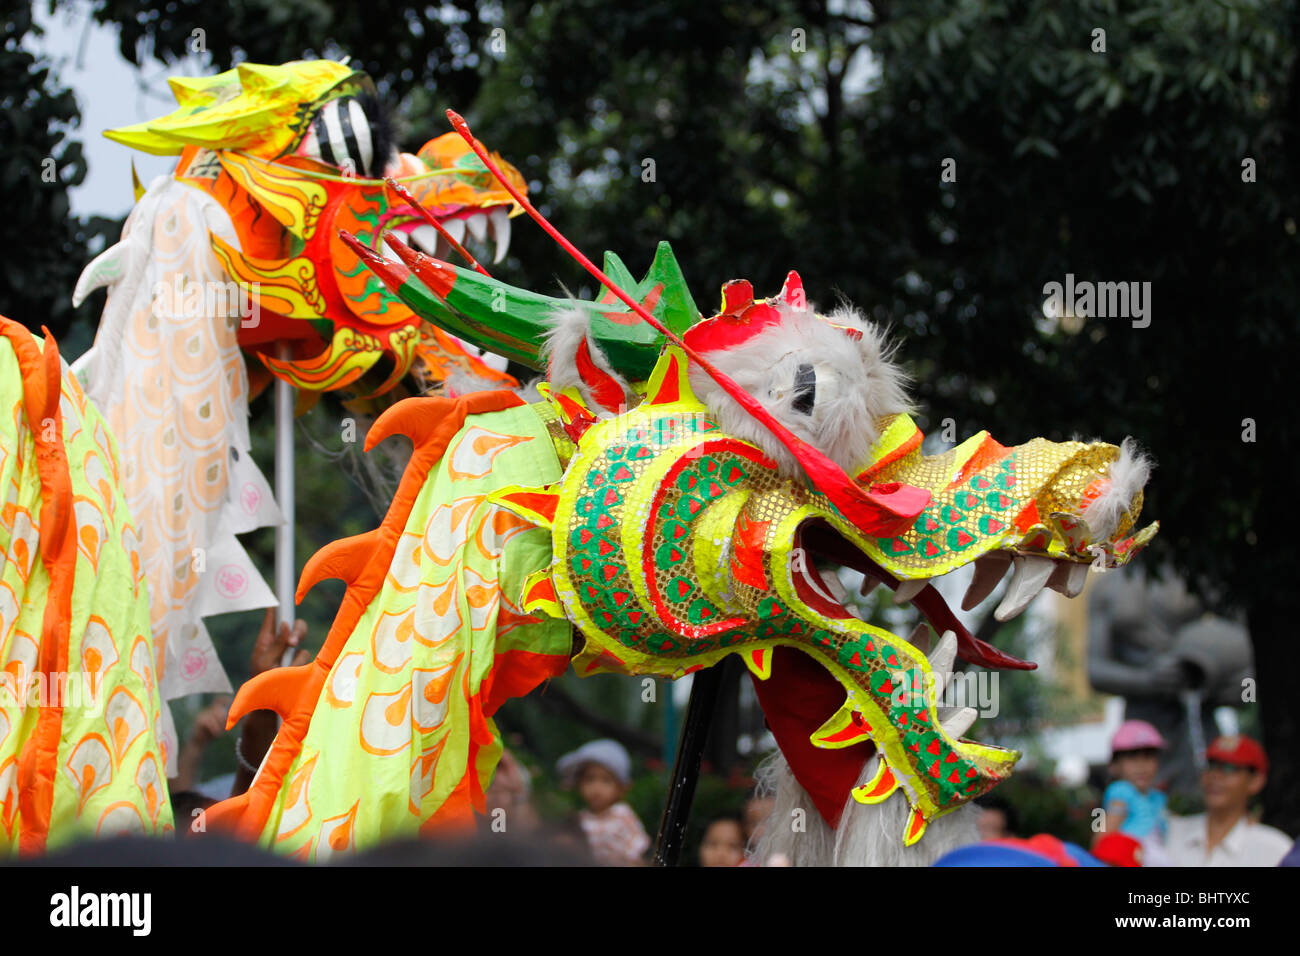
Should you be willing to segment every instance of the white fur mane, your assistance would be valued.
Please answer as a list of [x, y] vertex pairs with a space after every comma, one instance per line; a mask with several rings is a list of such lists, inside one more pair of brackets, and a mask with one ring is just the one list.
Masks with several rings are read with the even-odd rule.
[[[761, 829], [761, 836], [750, 849], [759, 865], [770, 865], [779, 854], [790, 866], [930, 866], [941, 856], [961, 846], [977, 842], [976, 808], [968, 803], [930, 822], [922, 838], [910, 848], [903, 844], [903, 833], [910, 811], [904, 795], [898, 791], [881, 804], [865, 805], [848, 796], [838, 827], [833, 829], [822, 818], [808, 793], [800, 786], [779, 750], [761, 764], [757, 774], [759, 795], [773, 797], [773, 809]], [[867, 761], [857, 785], [869, 783], [876, 772], [876, 756]]]
[[551, 327], [545, 336], [541, 353], [547, 364], [547, 379], [556, 390], [572, 387], [577, 388], [597, 417], [604, 417], [613, 413], [605, 411], [593, 400], [589, 389], [580, 377], [576, 363], [577, 351], [585, 338], [593, 363], [617, 382], [623, 390], [628, 406], [635, 404], [628, 383], [612, 366], [598, 344], [589, 335], [590, 313], [576, 306], [556, 308], [550, 315]]
[[[862, 466], [879, 436], [880, 419], [910, 410], [904, 371], [891, 361], [893, 351], [881, 329], [847, 306], [831, 312], [829, 322], [859, 329], [862, 337], [857, 341], [810, 310], [796, 310], [780, 303], [781, 321], [737, 347], [710, 351], [703, 356], [750, 393], [794, 434], [812, 444], [849, 473]], [[794, 455], [697, 366], [692, 366], [689, 373], [692, 390], [710, 408], [724, 432], [758, 445], [788, 477], [802, 474]], [[811, 414], [803, 414], [794, 407], [798, 394], [794, 387], [796, 370], [800, 364], [812, 365], [816, 373], [816, 398]]]

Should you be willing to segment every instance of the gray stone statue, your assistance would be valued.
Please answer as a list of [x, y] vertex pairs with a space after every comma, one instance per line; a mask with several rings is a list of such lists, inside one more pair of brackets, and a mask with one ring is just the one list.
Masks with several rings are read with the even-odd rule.
[[1089, 587], [1089, 680], [1096, 690], [1125, 697], [1125, 719], [1143, 719], [1157, 727], [1170, 745], [1162, 758], [1158, 780], [1172, 793], [1197, 797], [1205, 746], [1219, 733], [1212, 714], [1217, 706], [1243, 706], [1244, 681], [1253, 675], [1249, 633], [1239, 623], [1209, 614], [1176, 576], [1165, 570], [1157, 579], [1138, 566], [1104, 573]]

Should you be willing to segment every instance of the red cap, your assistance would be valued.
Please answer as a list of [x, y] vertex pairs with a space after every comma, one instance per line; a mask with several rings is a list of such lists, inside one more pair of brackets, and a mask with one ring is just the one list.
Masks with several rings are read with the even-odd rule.
[[1121, 833], [1108, 833], [1098, 839], [1092, 850], [1092, 854], [1099, 860], [1111, 866], [1122, 867], [1141, 867], [1143, 863], [1143, 848], [1141, 843], [1134, 837]]
[[1217, 737], [1210, 745], [1206, 752], [1206, 759], [1210, 761], [1220, 761], [1238, 766], [1249, 767], [1261, 772], [1268, 772], [1268, 759], [1262, 746], [1253, 738], [1243, 735], [1230, 735]]

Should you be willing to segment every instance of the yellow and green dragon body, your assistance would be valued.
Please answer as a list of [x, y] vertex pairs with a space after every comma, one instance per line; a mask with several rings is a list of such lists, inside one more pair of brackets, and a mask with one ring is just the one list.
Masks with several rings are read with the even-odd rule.
[[[490, 717], [503, 701], [564, 670], [678, 678], [738, 653], [751, 671], [776, 738], [832, 826], [850, 792], [862, 803], [880, 802], [900, 789], [911, 810], [902, 840], [915, 844], [930, 821], [986, 792], [1009, 774], [1019, 754], [950, 733], [933, 689], [952, 665], [935, 663], [916, 644], [856, 618], [818, 567], [846, 565], [907, 595], [938, 633], [953, 632], [961, 659], [990, 666], [1030, 667], [971, 637], [926, 580], [980, 559], [1073, 595], [1090, 565], [1110, 568], [1126, 562], [1155, 534], [1156, 526], [1133, 532], [1142, 492], [1123, 502], [1121, 520], [1096, 536], [1083, 517], [1090, 502], [1106, 492], [1122, 449], [1103, 443], [1033, 441], [1008, 448], [981, 433], [941, 455], [923, 455], [920, 432], [905, 413], [871, 423], [879, 438], [850, 474], [884, 501], [906, 489], [912, 505], [865, 527], [804, 476], [789, 474], [758, 445], [727, 433], [692, 388], [688, 355], [664, 344], [631, 403], [611, 400], [610, 377], [584, 351], [601, 347], [595, 322], [578, 365], [589, 388], [542, 386], [543, 402], [530, 405], [505, 392], [402, 402], [377, 423], [369, 444], [399, 430], [416, 446], [393, 507], [378, 531], [328, 547], [304, 571], [302, 589], [329, 575], [349, 582], [339, 617], [314, 663], [263, 676], [241, 689], [230, 718], [260, 707], [276, 709], [286, 720], [249, 793], [213, 808], [210, 815], [248, 838], [311, 860], [404, 834], [468, 825], [483, 800], [501, 746]], [[374, 261], [371, 266], [415, 310], [436, 320], [445, 314], [460, 335], [492, 324], [493, 280], [417, 257], [411, 269]], [[663, 248], [650, 276], [628, 286], [673, 328], [705, 327]], [[515, 357], [539, 358], [545, 314], [567, 306], [512, 290]], [[738, 326], [767, 302], [724, 301], [724, 319]], [[875, 779], [855, 788], [857, 773], [873, 751], [881, 757]], [[608, 331], [629, 317], [616, 303], [599, 306]], [[816, 700], [835, 703], [811, 721], [805, 703]], [[525, 335], [530, 304], [539, 327]]]

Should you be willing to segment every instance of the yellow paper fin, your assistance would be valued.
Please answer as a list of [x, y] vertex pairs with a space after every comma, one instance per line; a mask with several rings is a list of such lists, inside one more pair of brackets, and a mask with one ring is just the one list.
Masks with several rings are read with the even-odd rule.
[[851, 698], [824, 724], [810, 736], [811, 743], [818, 748], [829, 749], [840, 749], [871, 740], [872, 728], [861, 713], [854, 707]]
[[768, 647], [750, 649], [740, 652], [745, 664], [752, 674], [759, 680], [767, 680], [771, 675], [773, 653], [775, 649]]
[[564, 619], [565, 615], [554, 588], [554, 583], [548, 570], [544, 569], [530, 573], [525, 581], [521, 603], [524, 613], [540, 612], [554, 618]]
[[876, 773], [870, 782], [866, 784], [853, 789], [852, 794], [856, 801], [865, 804], [877, 804], [882, 802], [890, 796], [898, 787], [898, 782], [890, 767], [884, 759], [879, 759]]

